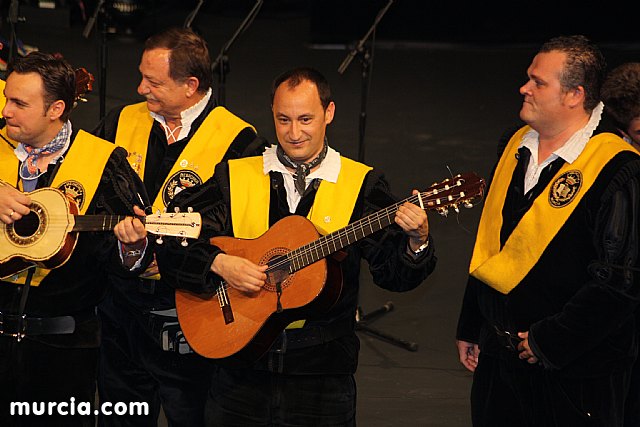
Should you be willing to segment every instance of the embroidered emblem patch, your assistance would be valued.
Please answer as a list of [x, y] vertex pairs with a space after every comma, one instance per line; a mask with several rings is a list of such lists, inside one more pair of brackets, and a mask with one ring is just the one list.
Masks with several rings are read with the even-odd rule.
[[188, 170], [182, 170], [177, 172], [168, 179], [162, 191], [162, 196], [164, 205], [167, 206], [180, 191], [203, 183], [201, 179], [195, 172]]
[[62, 191], [65, 195], [75, 202], [78, 207], [78, 209], [82, 209], [85, 201], [85, 190], [81, 183], [77, 181], [73, 180], [67, 180], [59, 185], [58, 189]]
[[553, 182], [550, 189], [549, 198], [549, 202], [552, 207], [560, 208], [569, 204], [575, 197], [581, 188], [583, 180], [581, 172], [578, 170], [572, 170], [564, 173]]

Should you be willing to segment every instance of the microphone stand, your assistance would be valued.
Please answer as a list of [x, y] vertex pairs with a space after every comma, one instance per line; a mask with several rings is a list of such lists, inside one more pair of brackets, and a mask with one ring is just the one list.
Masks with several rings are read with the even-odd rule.
[[211, 68], [213, 73], [218, 73], [218, 105], [223, 106], [225, 105], [225, 89], [226, 75], [229, 70], [228, 59], [227, 53], [229, 49], [241, 33], [242, 33], [248, 28], [255, 18], [264, 1], [265, 0], [257, 0], [254, 6], [228, 42], [224, 45], [213, 64]]
[[[99, 0], [94, 12], [87, 22], [87, 23], [83, 31], [83, 37], [88, 39], [93, 28], [99, 20], [100, 24], [100, 33], [98, 47], [98, 58], [100, 73], [99, 98], [100, 114], [100, 120], [104, 119], [106, 112], [106, 95], [107, 73], [107, 22], [105, 7], [105, 0]], [[101, 14], [103, 19], [99, 19]]]
[[7, 20], [10, 25], [9, 52], [7, 62], [7, 64], [11, 63], [18, 43], [16, 33], [16, 24], [19, 22], [24, 22], [25, 18], [19, 17], [19, 0], [11, 0], [8, 12]]
[[197, 15], [200, 9], [204, 2], [204, 0], [199, 0], [195, 8], [194, 9], [187, 17], [184, 24], [184, 28], [191, 28], [192, 23]]
[[[370, 47], [366, 43], [375, 30], [378, 24], [393, 2], [393, 0], [389, 0], [385, 7], [378, 13], [372, 25], [364, 36], [349, 53], [338, 68], [338, 73], [342, 75], [346, 70], [357, 55], [361, 63], [361, 106], [359, 118], [359, 128], [358, 161], [364, 162], [365, 152], [365, 143], [364, 139], [367, 114], [366, 109], [368, 92], [370, 80], [370, 71], [373, 60]], [[388, 301], [381, 307], [367, 314], [366, 315], [359, 304], [356, 311], [356, 331], [360, 331], [386, 342], [396, 345], [410, 351], [417, 351], [419, 344], [400, 339], [369, 326], [370, 322], [393, 310], [394, 306], [392, 301]]]
[[359, 119], [359, 133], [358, 156], [358, 161], [363, 162], [365, 149], [364, 140], [367, 113], [366, 112], [366, 107], [370, 76], [370, 71], [372, 60], [372, 56], [369, 48], [366, 44], [371, 35], [375, 30], [378, 24], [393, 2], [395, 0], [389, 0], [385, 7], [377, 15], [372, 25], [364, 36], [349, 53], [338, 68], [338, 73], [342, 75], [346, 70], [356, 56], [360, 57], [362, 69], [361, 70], [362, 83], [361, 88], [361, 109]]

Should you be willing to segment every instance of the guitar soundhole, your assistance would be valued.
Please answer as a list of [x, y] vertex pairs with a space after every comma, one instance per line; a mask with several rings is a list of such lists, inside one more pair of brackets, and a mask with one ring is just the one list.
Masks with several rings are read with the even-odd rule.
[[290, 284], [290, 279], [294, 275], [289, 275], [288, 271], [289, 265], [284, 255], [290, 252], [288, 248], [278, 247], [277, 248], [273, 248], [264, 254], [259, 261], [259, 265], [269, 264], [274, 267], [274, 264], [281, 264], [281, 268], [274, 269], [271, 273], [267, 273], [268, 278], [263, 288], [264, 289], [271, 292], [276, 292], [276, 283], [281, 282], [283, 290]]
[[18, 246], [28, 246], [36, 243], [41, 237], [48, 224], [46, 214], [43, 208], [40, 204], [33, 202], [31, 206], [31, 212], [18, 221], [15, 222], [6, 228], [7, 234], [7, 238], [14, 244]]
[[15, 222], [13, 226], [16, 235], [21, 238], [26, 238], [34, 235], [38, 231], [40, 223], [40, 220], [37, 214], [33, 211], [32, 211], [20, 220]]

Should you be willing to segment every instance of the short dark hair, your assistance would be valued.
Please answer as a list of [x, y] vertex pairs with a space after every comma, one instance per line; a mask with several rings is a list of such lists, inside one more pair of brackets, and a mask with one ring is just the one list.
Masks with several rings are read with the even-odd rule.
[[273, 105], [274, 96], [276, 91], [280, 85], [286, 82], [289, 88], [295, 88], [304, 81], [310, 81], [316, 85], [322, 106], [325, 111], [332, 100], [330, 86], [327, 80], [322, 73], [315, 69], [310, 67], [300, 67], [291, 69], [282, 73], [273, 80], [271, 92], [271, 105]]
[[7, 72], [8, 77], [13, 71], [20, 74], [35, 73], [41, 77], [43, 83], [45, 111], [57, 100], [62, 100], [65, 104], [65, 108], [60, 118], [61, 121], [67, 121], [73, 108], [76, 96], [76, 78], [75, 73], [70, 64], [59, 55], [52, 54], [36, 51], [34, 51], [23, 57], [17, 57], [8, 65]]
[[159, 33], [151, 36], [145, 41], [144, 50], [146, 51], [156, 49], [167, 49], [170, 51], [169, 70], [169, 76], [176, 81], [183, 81], [190, 77], [194, 77], [198, 79], [199, 83], [198, 92], [205, 93], [212, 85], [212, 76], [210, 56], [206, 41], [200, 36], [190, 29], [186, 28], [173, 27]]
[[620, 65], [611, 71], [605, 80], [601, 92], [601, 98], [604, 103], [606, 113], [610, 116], [613, 121], [615, 126], [626, 132], [631, 122], [636, 118], [640, 117], [640, 62], [634, 62]]
[[606, 62], [604, 56], [599, 48], [583, 35], [573, 35], [569, 36], [562, 36], [556, 37], [543, 44], [538, 53], [545, 53], [553, 51], [559, 51], [565, 53], [567, 57], [565, 63], [563, 71], [560, 78], [560, 82], [565, 90], [575, 89], [579, 86], [583, 86], [585, 93], [584, 109], [589, 113], [597, 106], [600, 101], [600, 90], [604, 79], [606, 68]]

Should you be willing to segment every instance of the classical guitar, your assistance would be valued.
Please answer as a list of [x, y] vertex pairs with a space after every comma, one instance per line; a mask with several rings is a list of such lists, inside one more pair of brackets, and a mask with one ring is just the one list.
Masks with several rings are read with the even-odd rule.
[[339, 230], [321, 237], [312, 223], [302, 216], [288, 216], [277, 222], [263, 235], [255, 239], [241, 239], [225, 236], [212, 238], [211, 243], [229, 254], [243, 257], [261, 265], [268, 265], [266, 283], [262, 291], [255, 295], [247, 295], [222, 283], [213, 295], [197, 294], [177, 289], [175, 298], [179, 323], [188, 342], [194, 351], [207, 358], [221, 359], [232, 356], [253, 361], [266, 352], [283, 329], [294, 320], [309, 318], [326, 311], [338, 300], [342, 286], [339, 268], [328, 268], [327, 257], [369, 235], [394, 223], [395, 213], [402, 204], [407, 202], [445, 214], [450, 206], [457, 211], [460, 206], [470, 207], [484, 196], [485, 180], [469, 172], [430, 186], [427, 191], [419, 193], [357, 221]]
[[[117, 215], [78, 215], [77, 205], [61, 191], [54, 188], [43, 188], [27, 193], [31, 199], [30, 213], [12, 224], [0, 223], [0, 278], [8, 277], [35, 265], [51, 269], [61, 266], [69, 259], [77, 243], [78, 231], [111, 231], [115, 225], [126, 217]], [[140, 218], [148, 232], [160, 236], [174, 236], [182, 238], [185, 244], [187, 238], [198, 238], [201, 227], [201, 214], [190, 212], [176, 212], [174, 213], [159, 213]]]

